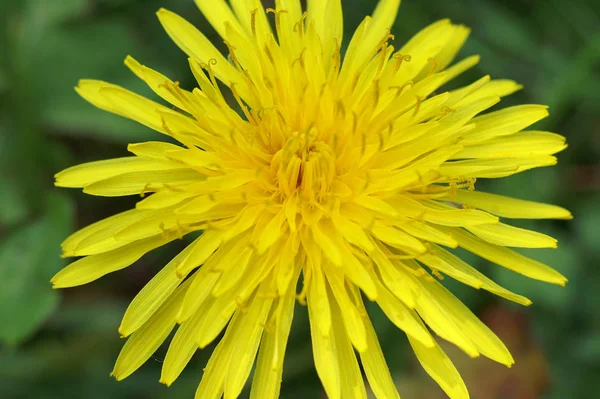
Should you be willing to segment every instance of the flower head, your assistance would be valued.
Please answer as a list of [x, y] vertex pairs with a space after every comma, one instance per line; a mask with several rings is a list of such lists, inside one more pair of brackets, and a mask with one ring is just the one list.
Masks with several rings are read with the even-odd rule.
[[444, 19], [425, 28], [399, 50], [394, 49], [390, 32], [401, 0], [381, 0], [372, 17], [365, 18], [352, 37], [343, 58], [341, 52], [343, 24], [341, 0], [309, 0], [307, 13], [302, 11], [299, 0], [276, 0], [276, 9], [263, 9], [259, 0], [196, 0], [199, 7], [230, 49], [227, 59], [196, 28], [172, 12], [162, 9], [157, 14], [168, 35], [186, 54], [199, 87], [190, 91], [130, 57], [124, 63], [171, 107], [154, 102], [113, 84], [83, 79], [75, 90], [93, 105], [134, 120], [175, 139], [179, 144], [152, 141], [128, 146], [133, 156], [79, 165], [56, 174], [56, 186], [81, 188], [90, 195], [111, 196], [143, 195], [136, 207], [77, 231], [63, 243], [63, 255], [82, 257], [58, 273], [51, 282], [58, 288], [81, 285], [131, 265], [149, 251], [194, 231], [203, 233], [171, 261], [137, 295], [125, 313], [119, 332], [128, 339], [115, 365], [113, 376], [122, 380], [142, 365], [179, 324], [163, 364], [161, 382], [171, 385], [198, 348], [204, 348], [226, 330], [205, 369], [196, 397], [200, 398], [239, 397], [255, 363], [251, 398], [277, 398], [279, 393], [286, 347], [296, 301], [308, 307], [315, 367], [329, 398], [366, 398], [358, 357], [371, 388], [378, 398], [399, 398], [363, 302], [363, 296], [377, 303], [393, 323], [405, 332], [421, 364], [452, 399], [469, 397], [463, 381], [426, 326], [473, 357], [483, 355], [510, 367], [514, 360], [500, 340], [439, 282], [444, 275], [526, 306], [530, 301], [501, 287], [446, 249], [461, 247], [499, 265], [532, 278], [563, 285], [567, 279], [549, 267], [519, 254], [508, 247], [556, 247], [555, 239], [501, 222], [499, 218], [571, 218], [565, 209], [473, 190], [478, 178], [498, 178], [556, 163], [555, 153], [566, 147], [563, 136], [539, 131], [521, 131], [549, 114], [544, 106], [526, 105], [485, 112], [521, 86], [511, 81], [482, 78], [465, 87], [444, 93], [442, 86], [477, 63], [478, 56], [451, 63], [470, 31]]

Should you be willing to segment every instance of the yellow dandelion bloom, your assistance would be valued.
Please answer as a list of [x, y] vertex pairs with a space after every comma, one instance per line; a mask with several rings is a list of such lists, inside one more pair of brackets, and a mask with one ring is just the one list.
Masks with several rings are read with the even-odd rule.
[[310, 0], [304, 13], [299, 0], [276, 0], [276, 9], [264, 9], [258, 0], [195, 0], [198, 6], [229, 48], [228, 56], [221, 54], [201, 32], [177, 14], [161, 9], [157, 15], [167, 33], [186, 55], [199, 87], [190, 91], [128, 56], [124, 63], [169, 105], [162, 105], [111, 83], [82, 79], [75, 90], [94, 106], [136, 121], [175, 139], [179, 144], [153, 141], [128, 145], [133, 156], [78, 165], [56, 174], [56, 186], [82, 188], [85, 193], [100, 196], [143, 195], [135, 208], [86, 227], [66, 239], [62, 246], [65, 257], [82, 257], [59, 272], [52, 280], [55, 288], [78, 286], [133, 264], [146, 253], [192, 232], [203, 232], [153, 278], [131, 302], [118, 331], [127, 339], [112, 374], [121, 381], [144, 363], [178, 325], [162, 367], [161, 383], [173, 384], [198, 348], [205, 348], [225, 331], [204, 370], [196, 398], [238, 398], [255, 366], [250, 398], [278, 398], [286, 348], [296, 301], [307, 306], [315, 367], [329, 398], [367, 398], [363, 372], [377, 399], [399, 397], [363, 302], [363, 297], [378, 304], [390, 320], [405, 333], [421, 365], [452, 399], [468, 398], [468, 391], [454, 366], [433, 337], [431, 330], [472, 357], [482, 355], [510, 367], [514, 360], [502, 342], [438, 281], [445, 275], [526, 306], [532, 302], [498, 285], [446, 249], [460, 247], [494, 263], [534, 279], [564, 286], [566, 279], [550, 267], [522, 255], [510, 247], [554, 248], [557, 241], [543, 234], [506, 224], [498, 218], [572, 218], [566, 209], [474, 190], [477, 178], [498, 178], [557, 163], [554, 154], [566, 148], [565, 138], [549, 132], [522, 130], [548, 115], [545, 105], [524, 105], [484, 112], [521, 87], [515, 82], [484, 77], [465, 87], [445, 92], [439, 88], [479, 62], [476, 55], [451, 64], [470, 31], [445, 19], [426, 27], [397, 51], [390, 33], [401, 0], [381, 0], [371, 17], [364, 18], [341, 57], [343, 26], [341, 0]]

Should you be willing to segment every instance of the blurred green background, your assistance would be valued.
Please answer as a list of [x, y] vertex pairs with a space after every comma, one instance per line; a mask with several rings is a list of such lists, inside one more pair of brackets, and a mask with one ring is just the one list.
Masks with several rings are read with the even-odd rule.
[[[186, 58], [163, 32], [154, 13], [161, 5], [181, 14], [197, 25], [219, 45], [223, 45], [190, 0], [0, 0], [0, 398], [192, 398], [210, 350], [198, 354], [171, 389], [157, 383], [165, 347], [128, 379], [119, 384], [108, 376], [122, 343], [116, 329], [130, 299], [184, 244], [180, 242], [149, 254], [134, 266], [84, 287], [54, 292], [47, 280], [66, 263], [59, 256], [59, 243], [73, 230], [133, 205], [136, 198], [110, 199], [85, 196], [76, 190], [54, 189], [53, 174], [65, 167], [86, 161], [126, 155], [126, 143], [156, 139], [157, 134], [139, 125], [93, 108], [77, 96], [73, 88], [79, 78], [96, 78], [110, 81], [151, 96], [147, 89], [121, 63], [128, 53], [188, 87], [193, 85]], [[524, 84], [526, 89], [506, 99], [502, 104], [539, 103], [550, 105], [551, 116], [536, 127], [564, 134], [571, 146], [559, 156], [559, 167], [535, 170], [502, 180], [477, 183], [480, 188], [523, 198], [560, 204], [574, 211], [575, 221], [541, 221], [517, 223], [558, 237], [559, 250], [538, 250], [527, 253], [559, 269], [570, 280], [565, 289], [535, 282], [465, 254], [466, 259], [505, 286], [531, 298], [535, 305], [522, 309], [483, 292], [444, 280], [507, 343], [517, 362], [511, 370], [482, 359], [472, 361], [445, 345], [466, 380], [474, 399], [582, 399], [600, 397], [600, 180], [600, 1], [596, 0], [454, 0], [404, 0], [395, 29], [397, 47], [424, 26], [443, 17], [470, 26], [474, 30], [461, 55], [481, 54], [481, 64], [461, 80], [463, 84], [489, 73], [496, 78], [510, 78]], [[445, 398], [441, 391], [418, 367], [404, 336], [375, 309], [372, 316], [403, 398]], [[282, 398], [324, 397], [312, 365], [306, 310], [298, 306], [286, 362]], [[347, 39], [365, 14], [371, 13], [376, 0], [344, 0]]]

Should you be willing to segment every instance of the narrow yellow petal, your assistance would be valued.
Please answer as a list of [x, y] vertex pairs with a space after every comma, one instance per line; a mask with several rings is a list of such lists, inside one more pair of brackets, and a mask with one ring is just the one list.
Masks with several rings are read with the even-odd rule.
[[529, 201], [488, 193], [478, 191], [462, 190], [457, 190], [448, 200], [475, 207], [505, 218], [542, 219], [572, 219], [571, 213], [567, 210], [559, 206]]
[[170, 386], [176, 380], [190, 360], [198, 348], [195, 339], [198, 326], [205, 314], [197, 312], [194, 317], [181, 324], [171, 342], [167, 351], [162, 367], [161, 372], [160, 383]]
[[[400, 399], [397, 389], [391, 375], [378, 340], [376, 333], [370, 320], [365, 318], [364, 323], [366, 330], [366, 334], [368, 350], [360, 353], [361, 362], [363, 366], [368, 381], [377, 399]], [[360, 312], [368, 314], [361, 299], [358, 302]]]
[[[178, 15], [165, 9], [160, 9], [157, 14], [162, 25], [167, 33], [176, 44], [189, 56], [195, 59], [199, 64], [210, 65], [215, 74], [224, 84], [229, 85], [232, 83], [241, 83], [242, 80], [239, 73], [202, 33], [187, 21]], [[209, 10], [215, 13], [219, 13], [219, 6], [223, 6], [229, 8], [223, 0], [210, 0], [210, 6], [206, 7], [208, 1], [197, 1], [197, 4], [203, 4], [202, 8]], [[213, 24], [222, 36], [224, 32], [224, 25], [218, 27]], [[232, 15], [232, 20], [235, 19]]]
[[513, 80], [497, 79], [491, 80], [488, 75], [485, 80], [481, 80], [470, 86], [452, 91], [452, 96], [455, 101], [451, 105], [451, 106], [455, 104], [459, 106], [476, 101], [491, 96], [504, 97], [514, 93], [522, 89], [524, 87]]
[[260, 298], [260, 291], [258, 295], [251, 303], [247, 312], [244, 316], [241, 328], [237, 333], [238, 337], [234, 351], [235, 355], [235, 367], [229, 367], [226, 378], [224, 388], [224, 399], [235, 399], [240, 395], [254, 363], [265, 325], [273, 300]]
[[91, 183], [87, 185], [83, 188], [84, 193], [97, 196], [102, 196], [113, 197], [135, 195], [156, 191], [160, 189], [177, 187], [189, 185], [205, 180], [205, 176], [191, 169], [177, 169], [171, 168], [167, 170], [133, 172], [121, 174]]
[[213, 352], [204, 370], [202, 378], [195, 395], [195, 399], [220, 399], [223, 397], [224, 383], [227, 373], [229, 367], [233, 357], [233, 351], [236, 346], [236, 342], [243, 317], [243, 312], [237, 312], [226, 331], [224, 336], [219, 343]]
[[470, 29], [462, 25], [455, 25], [450, 38], [440, 51], [435, 57], [436, 62], [437, 62], [440, 69], [447, 67], [454, 59], [457, 54], [460, 50], [467, 39], [470, 33]]
[[168, 134], [163, 126], [159, 111], [167, 113], [175, 112], [166, 107], [125, 89], [115, 85], [100, 81], [86, 80], [81, 80], [76, 90], [82, 97], [97, 107], [133, 120], [161, 133]]
[[[192, 280], [190, 286], [177, 315], [177, 322], [181, 323], [186, 321], [196, 313], [197, 313], [200, 306], [204, 304], [209, 297], [220, 275], [219, 273], [211, 272], [208, 267], [200, 267], [189, 280]], [[191, 260], [191, 257], [186, 258]]]
[[332, 313], [332, 338], [334, 350], [334, 354], [340, 367], [338, 368], [339, 372], [340, 388], [341, 398], [367, 399], [366, 391], [362, 376], [354, 350], [348, 336], [348, 326], [342, 321], [342, 317], [346, 312], [336, 307]]
[[163, 269], [152, 278], [136, 296], [129, 305], [122, 320], [119, 330], [120, 336], [128, 336], [137, 330], [146, 322], [179, 285], [184, 279], [176, 274], [176, 266], [187, 258], [194, 245], [193, 243], [189, 245], [166, 265]]
[[112, 374], [119, 381], [125, 378], [131, 374], [143, 364], [158, 348], [168, 336], [175, 325], [175, 314], [180, 305], [186, 290], [188, 284], [184, 283], [165, 301], [151, 318], [127, 340], [120, 353], [115, 364]]
[[327, 290], [326, 281], [321, 262], [321, 256], [319, 255], [313, 254], [312, 259], [309, 255], [310, 275], [310, 285], [308, 290], [307, 301], [312, 302], [312, 306], [315, 310], [311, 322], [315, 324], [319, 331], [323, 336], [328, 337], [330, 333], [331, 325], [331, 310]]
[[314, 302], [313, 304], [310, 299], [307, 301], [310, 324], [312, 348], [315, 367], [327, 395], [328, 399], [341, 399], [341, 392], [340, 369], [340, 365], [336, 356], [334, 346], [331, 335], [327, 336], [323, 335], [317, 323], [318, 317], [317, 313], [319, 310], [314, 307]]
[[422, 254], [427, 250], [423, 243], [411, 235], [406, 233], [403, 231], [391, 226], [386, 226], [379, 222], [375, 222], [372, 227], [371, 231], [376, 238], [392, 247], [401, 249], [412, 254]]
[[491, 244], [461, 229], [448, 229], [447, 233], [452, 235], [458, 242], [461, 247], [481, 257], [506, 268], [531, 278], [547, 282], [564, 286], [568, 280], [565, 277], [550, 267], [537, 261], [526, 257], [514, 251], [504, 247]]
[[518, 105], [520, 106], [509, 107], [474, 118], [471, 122], [475, 124], [475, 128], [461, 143], [468, 144], [477, 143], [497, 137], [509, 135], [516, 133], [549, 115], [546, 106], [538, 105]]
[[428, 241], [437, 243], [446, 246], [454, 248], [458, 245], [451, 237], [429, 225], [429, 224], [412, 219], [407, 219], [396, 224], [397, 227], [417, 238]]
[[426, 265], [433, 270], [436, 270], [446, 274], [459, 281], [463, 283], [476, 288], [480, 288], [483, 286], [483, 282], [476, 277], [471, 274], [455, 268], [451, 265], [445, 262], [438, 257], [434, 255], [428, 253], [418, 257], [417, 260], [422, 263]]
[[[275, 331], [272, 332], [267, 330], [263, 335], [251, 389], [250, 399], [279, 398], [285, 353], [292, 322], [295, 302], [295, 291], [290, 284], [288, 286], [284, 296], [280, 298], [275, 311], [276, 317], [276, 322]], [[299, 271], [300, 268], [295, 268]]]
[[206, 315], [202, 320], [196, 331], [196, 344], [201, 349], [205, 348], [216, 339], [223, 330], [229, 324], [228, 330], [235, 321], [239, 313], [237, 310], [237, 305], [232, 295], [228, 294], [217, 298], [211, 297], [207, 300], [211, 302], [201, 307], [208, 310], [204, 311]]
[[392, 218], [398, 215], [397, 210], [384, 200], [373, 196], [365, 195], [357, 197], [354, 200], [355, 203], [367, 209], [378, 213], [385, 217], [390, 217]]
[[394, 23], [400, 6], [401, 0], [380, 0], [377, 4], [372, 16], [372, 21], [362, 44], [361, 51], [365, 55], [376, 50], [376, 45], [383, 40], [386, 34], [388, 34]]
[[61, 245], [63, 252], [63, 256], [81, 256], [101, 253], [113, 249], [114, 240], [113, 236], [121, 229], [148, 217], [153, 214], [148, 211], [133, 209], [112, 216], [89, 225], [69, 236]]
[[445, 262], [451, 267], [473, 276], [477, 281], [482, 283], [481, 288], [501, 297], [528, 307], [532, 302], [527, 298], [516, 294], [500, 286], [490, 279], [455, 255], [436, 245], [432, 245], [429, 249], [432, 255], [437, 257], [441, 261]]
[[157, 141], [152, 141], [148, 142], [138, 143], [129, 144], [127, 148], [129, 152], [134, 154], [141, 158], [163, 160], [167, 160], [166, 153], [171, 151], [182, 150], [183, 148], [177, 145], [165, 142]]
[[411, 288], [414, 286], [410, 281], [408, 276], [404, 273], [402, 269], [397, 268], [391, 262], [379, 246], [375, 245], [374, 251], [370, 252], [370, 256], [377, 266], [382, 279], [386, 287], [399, 299], [407, 306], [411, 309], [415, 307], [415, 300], [414, 293]]
[[386, 289], [382, 287], [379, 287], [381, 295], [377, 302], [381, 309], [394, 325], [424, 345], [428, 347], [434, 346], [435, 342], [428, 329], [424, 327], [415, 311], [410, 309], [401, 301], [394, 296]]
[[470, 146], [466, 146], [463, 150], [453, 156], [453, 159], [476, 158], [503, 158], [551, 155], [561, 151], [567, 147], [564, 137], [556, 134], [544, 132], [528, 131], [502, 138], [494, 139]]
[[215, 230], [205, 230], [195, 245], [193, 250], [189, 255], [188, 261], [186, 262], [179, 263], [176, 268], [178, 275], [182, 276], [187, 274], [195, 268], [201, 265], [207, 260], [209, 256], [213, 254], [222, 243], [222, 233]]
[[436, 344], [432, 347], [427, 347], [418, 341], [408, 336], [409, 341], [418, 360], [425, 370], [440, 386], [451, 399], [469, 399], [469, 394], [465, 384], [460, 375], [451, 361], [441, 348]]
[[277, 286], [279, 294], [282, 295], [286, 292], [288, 286], [293, 277], [294, 267], [296, 263], [296, 256], [298, 253], [300, 243], [300, 239], [296, 233], [291, 233], [288, 237], [282, 252], [281, 251], [280, 257], [279, 270], [277, 274]]
[[128, 55], [125, 60], [125, 64], [134, 74], [147, 83], [152, 90], [162, 98], [177, 107], [183, 110], [184, 106], [179, 99], [172, 94], [165, 86], [165, 82], [173, 83], [170, 79], [156, 71], [141, 64], [132, 57]]
[[228, 23], [239, 32], [244, 32], [244, 30], [240, 23], [225, 0], [195, 0], [195, 3], [206, 18], [223, 39], [227, 40], [228, 36], [226, 33], [225, 24]]
[[340, 47], [343, 39], [343, 20], [341, 0], [307, 0], [307, 9], [308, 14], [307, 23], [309, 24], [314, 23], [315, 28], [323, 49], [324, 67], [328, 69], [334, 51]]
[[373, 245], [364, 230], [357, 224], [338, 213], [334, 213], [332, 216], [332, 221], [337, 230], [341, 233], [348, 242], [362, 249], [367, 252], [369, 252], [373, 249]]
[[411, 218], [421, 219], [437, 225], [454, 226], [468, 226], [498, 222], [498, 218], [485, 212], [468, 209], [453, 209], [449, 207], [445, 210], [435, 209], [431, 207], [434, 203], [418, 201], [404, 196], [397, 196], [389, 200], [389, 201], [399, 213]]
[[186, 192], [174, 192], [167, 190], [163, 191], [160, 191], [148, 196], [142, 200], [136, 203], [136, 209], [141, 210], [158, 210], [171, 207], [175, 205], [178, 205], [185, 201], [197, 196], [199, 194]]
[[167, 161], [150, 160], [137, 157], [126, 157], [120, 158], [90, 162], [71, 167], [60, 172], [55, 175], [56, 180], [55, 185], [59, 187], [64, 187], [79, 188], [102, 180], [129, 173], [138, 172], [165, 171], [171, 170], [179, 168], [177, 164]]
[[521, 172], [540, 167], [552, 166], [557, 163], [557, 159], [552, 156], [536, 156], [534, 157], [511, 158], [493, 159], [473, 159], [469, 160], [448, 162], [441, 166], [438, 170], [442, 176], [455, 178], [460, 177], [464, 179], [471, 178], [497, 178], [510, 176]]
[[514, 364], [514, 360], [507, 348], [497, 336], [483, 323], [459, 300], [439, 283], [435, 280], [425, 283], [427, 287], [437, 299], [441, 307], [443, 307], [446, 313], [476, 347], [479, 353], [495, 361], [503, 364], [509, 367]]
[[[366, 329], [362, 318], [354, 302], [350, 298], [346, 289], [343, 275], [334, 269], [328, 268], [325, 273], [329, 282], [329, 286], [340, 309], [344, 309], [341, 313], [341, 317], [345, 326], [344, 333], [348, 335], [353, 345], [358, 352], [364, 352], [368, 350], [367, 343]], [[333, 320], [334, 315], [331, 316]]]
[[496, 245], [513, 247], [536, 248], [557, 248], [557, 240], [541, 233], [508, 225], [501, 223], [495, 224], [486, 224], [468, 227], [468, 230], [484, 240]]
[[416, 309], [419, 315], [431, 329], [437, 333], [441, 337], [457, 346], [472, 358], [479, 357], [479, 351], [475, 345], [452, 317], [452, 315], [441, 305], [440, 300], [428, 287], [427, 282], [423, 280], [428, 277], [426, 276], [418, 281], [421, 286], [421, 295], [416, 304]]
[[114, 250], [96, 255], [93, 255], [82, 258], [70, 264], [57, 273], [51, 280], [54, 288], [62, 288], [71, 287], [88, 283], [97, 279], [109, 273], [120, 270], [133, 264], [145, 254], [150, 251], [167, 243], [177, 238], [177, 234], [170, 234], [137, 241]]
[[327, 258], [334, 264], [338, 266], [342, 265], [342, 256], [337, 246], [333, 242], [331, 237], [324, 233], [319, 226], [316, 224], [311, 227], [313, 235], [314, 242], [319, 246]]

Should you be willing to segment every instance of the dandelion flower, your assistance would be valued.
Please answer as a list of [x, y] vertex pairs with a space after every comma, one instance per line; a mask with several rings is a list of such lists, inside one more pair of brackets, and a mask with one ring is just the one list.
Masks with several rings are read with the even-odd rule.
[[162, 8], [157, 15], [168, 36], [186, 53], [198, 86], [190, 91], [128, 56], [124, 63], [168, 105], [162, 105], [113, 84], [82, 79], [75, 90], [96, 107], [132, 119], [174, 139], [178, 144], [151, 142], [132, 144], [127, 148], [134, 156], [82, 164], [56, 174], [56, 186], [82, 188], [85, 193], [98, 196], [143, 195], [135, 208], [93, 224], [71, 235], [61, 246], [66, 257], [82, 257], [59, 272], [52, 280], [55, 288], [78, 286], [131, 265], [146, 253], [192, 232], [202, 233], [158, 273], [131, 302], [118, 331], [127, 339], [112, 373], [120, 381], [143, 364], [176, 328], [162, 367], [161, 383], [172, 384], [197, 350], [209, 345], [224, 333], [204, 370], [196, 398], [238, 398], [254, 368], [250, 398], [278, 398], [286, 348], [296, 302], [307, 306], [315, 367], [329, 398], [367, 398], [362, 370], [376, 398], [399, 398], [364, 304], [365, 299], [376, 303], [405, 334], [421, 365], [452, 399], [469, 397], [465, 384], [431, 332], [459, 347], [472, 358], [482, 355], [508, 366], [514, 361], [504, 344], [438, 281], [446, 276], [526, 306], [532, 302], [503, 288], [454, 255], [450, 249], [460, 247], [494, 263], [534, 279], [564, 286], [566, 279], [550, 267], [522, 255], [510, 247], [554, 248], [556, 239], [504, 223], [504, 219], [572, 218], [564, 208], [474, 190], [477, 179], [499, 178], [557, 163], [553, 155], [566, 147], [564, 138], [553, 133], [522, 130], [548, 115], [545, 105], [523, 105], [492, 111], [487, 110], [521, 87], [515, 82], [484, 77], [467, 86], [447, 92], [440, 88], [478, 62], [477, 55], [451, 64], [470, 31], [445, 19], [426, 27], [397, 51], [390, 33], [401, 0], [381, 0], [371, 17], [366, 17], [354, 33], [342, 58], [341, 49], [343, 26], [341, 0], [310, 0], [304, 13], [298, 0], [276, 0], [276, 9], [263, 9], [259, 0], [196, 0], [197, 5], [228, 46], [228, 57], [220, 53], [199, 30], [179, 16]]

